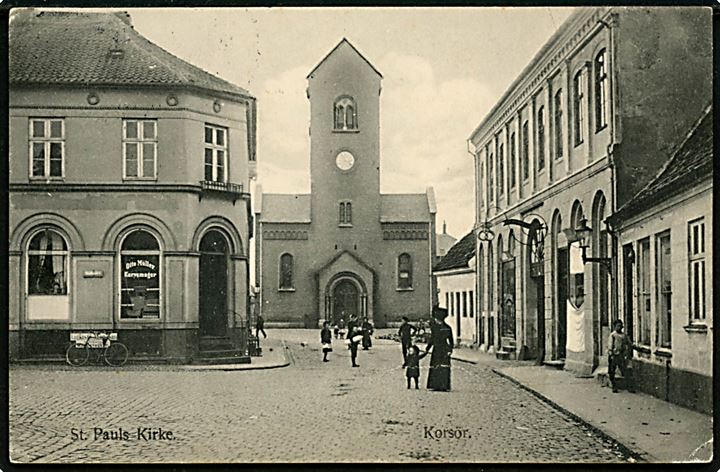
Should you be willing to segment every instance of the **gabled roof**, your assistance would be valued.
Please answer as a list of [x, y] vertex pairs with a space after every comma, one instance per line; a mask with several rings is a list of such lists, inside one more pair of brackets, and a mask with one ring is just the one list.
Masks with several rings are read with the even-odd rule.
[[381, 194], [380, 222], [429, 222], [431, 219], [431, 215], [428, 198], [428, 194]]
[[337, 254], [324, 264], [318, 269], [317, 268], [316, 274], [319, 274], [346, 255], [354, 261], [359, 265], [367, 270], [373, 274], [375, 274], [375, 270], [361, 259], [358, 255], [349, 250], [343, 250]]
[[32, 10], [15, 13], [9, 21], [9, 78], [11, 84], [26, 84], [171, 86], [190, 87], [238, 95], [252, 99], [247, 90], [211, 74], [177, 57], [151, 42], [133, 29], [128, 13], [50, 12], [39, 12]]
[[468, 263], [475, 255], [475, 236], [474, 231], [471, 231], [454, 245], [450, 249], [444, 257], [433, 267], [433, 271], [436, 272], [447, 270], [465, 268], [469, 267]]
[[658, 203], [664, 199], [684, 191], [713, 176], [713, 121], [712, 106], [709, 106], [704, 112], [702, 117], [689, 132], [657, 175], [629, 201], [610, 217], [611, 223], [636, 215]]
[[311, 223], [311, 215], [310, 194], [267, 194], [261, 194], [261, 207], [258, 212], [260, 215], [259, 220], [263, 222], [304, 223]]
[[310, 78], [323, 63], [339, 49], [342, 44], [347, 44], [361, 59], [365, 61], [376, 74], [381, 78], [383, 77], [381, 73], [374, 67], [370, 61], [365, 58], [346, 38], [343, 38], [329, 53], [325, 55], [323, 59], [309, 72], [306, 78]]

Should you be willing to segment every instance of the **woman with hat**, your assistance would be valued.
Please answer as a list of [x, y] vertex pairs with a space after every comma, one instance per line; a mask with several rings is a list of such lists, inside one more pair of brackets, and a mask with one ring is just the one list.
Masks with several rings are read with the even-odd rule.
[[432, 349], [427, 387], [429, 389], [439, 391], [450, 391], [450, 362], [452, 351], [454, 347], [452, 332], [451, 328], [444, 320], [448, 314], [447, 309], [438, 306], [434, 306], [430, 337], [428, 344], [425, 351], [428, 352]]

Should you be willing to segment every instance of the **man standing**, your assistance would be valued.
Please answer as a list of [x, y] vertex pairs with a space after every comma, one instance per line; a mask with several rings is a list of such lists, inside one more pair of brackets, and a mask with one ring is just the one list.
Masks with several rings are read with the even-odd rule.
[[627, 388], [630, 393], [634, 392], [634, 388], [631, 376], [631, 372], [626, 368], [628, 360], [631, 354], [631, 349], [630, 342], [627, 336], [623, 331], [623, 322], [618, 319], [613, 324], [614, 330], [610, 335], [608, 341], [608, 371], [613, 393], [618, 393], [615, 380], [615, 374], [616, 368], [619, 368], [625, 380]]
[[398, 335], [400, 339], [402, 349], [403, 359], [403, 363], [402, 367], [407, 367], [407, 353], [409, 348], [411, 344], [412, 336], [418, 331], [415, 327], [409, 323], [409, 319], [404, 315], [402, 318], [402, 323], [398, 331]]
[[259, 334], [261, 331], [265, 339], [266, 338], [267, 338], [266, 332], [264, 330], [264, 318], [259, 313], [256, 320], [256, 338], [259, 338]]
[[356, 315], [350, 315], [350, 319], [347, 325], [347, 338], [349, 341], [349, 347], [351, 354], [352, 367], [360, 367], [356, 362], [359, 341], [362, 339], [361, 334], [361, 330], [358, 325], [358, 321]]

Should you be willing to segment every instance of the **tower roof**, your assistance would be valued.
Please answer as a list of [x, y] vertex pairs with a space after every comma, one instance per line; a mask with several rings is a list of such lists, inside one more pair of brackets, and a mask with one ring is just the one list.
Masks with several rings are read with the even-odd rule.
[[313, 69], [309, 72], [306, 78], [310, 78], [326, 61], [329, 57], [333, 55], [343, 44], [347, 44], [376, 74], [381, 78], [383, 78], [382, 74], [359, 52], [355, 46], [353, 46], [347, 38], [343, 38]]

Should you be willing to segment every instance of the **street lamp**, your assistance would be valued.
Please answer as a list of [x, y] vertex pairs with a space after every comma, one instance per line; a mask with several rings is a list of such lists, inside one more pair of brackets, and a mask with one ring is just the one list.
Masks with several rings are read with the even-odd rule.
[[477, 229], [477, 236], [480, 241], [485, 241], [489, 242], [493, 240], [495, 235], [491, 228], [492, 225], [486, 220], [479, 225]]
[[610, 269], [612, 261], [611, 257], [587, 257], [587, 250], [590, 246], [590, 241], [592, 233], [592, 229], [587, 224], [587, 220], [584, 216], [579, 222], [578, 226], [574, 230], [582, 251], [582, 258], [583, 264], [590, 263], [597, 263], [605, 265]]

